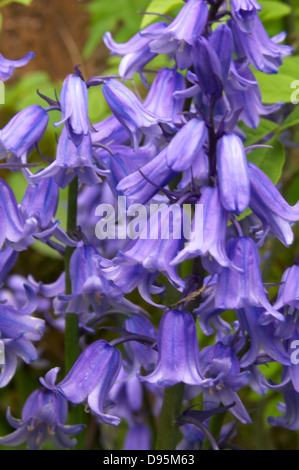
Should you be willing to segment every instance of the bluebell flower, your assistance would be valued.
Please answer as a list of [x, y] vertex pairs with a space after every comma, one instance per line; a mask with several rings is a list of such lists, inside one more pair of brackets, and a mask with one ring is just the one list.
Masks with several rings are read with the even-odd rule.
[[72, 74], [69, 74], [64, 81], [60, 95], [60, 104], [62, 117], [61, 121], [54, 124], [58, 126], [65, 122], [68, 136], [76, 146], [80, 144], [84, 136], [86, 136], [89, 132], [88, 109], [88, 97], [87, 86], [79, 73]]
[[264, 230], [264, 234], [262, 242], [270, 229], [282, 243], [287, 246], [293, 243], [294, 236], [291, 227], [291, 223], [299, 220], [299, 200], [294, 206], [290, 206], [285, 200], [267, 175], [253, 163], [248, 163], [248, 171], [250, 182], [250, 207], [262, 222]]
[[167, 146], [151, 160], [136, 171], [123, 178], [118, 184], [116, 188], [118, 193], [127, 197], [128, 204], [134, 203], [145, 204], [165, 186], [177, 175], [177, 172], [171, 169], [167, 161], [166, 154], [167, 156]]
[[135, 363], [131, 364], [127, 359], [125, 359], [114, 384], [111, 388], [109, 393], [108, 398], [114, 405], [113, 414], [118, 417], [125, 420], [129, 426], [133, 426], [142, 416], [142, 411], [144, 395], [143, 387], [136, 373], [137, 372]]
[[216, 330], [224, 334], [227, 334], [231, 332], [231, 324], [221, 318], [221, 314], [223, 313], [223, 309], [215, 307], [215, 291], [217, 283], [218, 278], [218, 274], [213, 274], [213, 276], [210, 275], [205, 278], [203, 284], [204, 290], [201, 295], [201, 302], [198, 308], [194, 309], [194, 314], [196, 314], [198, 319], [199, 324], [202, 330], [205, 335], [213, 335]]
[[148, 135], [157, 137], [163, 134], [159, 125], [160, 122], [171, 122], [171, 118], [167, 116], [166, 117], [156, 116], [145, 108], [144, 104], [142, 103], [132, 91], [119, 81], [112, 79], [108, 79], [102, 87], [103, 94], [110, 108], [114, 115], [121, 123], [130, 134], [132, 143], [135, 150], [136, 150], [143, 132]]
[[248, 384], [250, 377], [250, 371], [241, 371], [240, 364], [236, 352], [232, 346], [224, 344], [219, 340], [215, 345], [206, 347], [202, 349], [199, 355], [200, 370], [205, 378], [208, 378], [213, 382], [199, 387], [194, 388], [203, 392], [203, 400], [204, 406], [207, 410], [218, 407], [221, 402], [225, 406], [235, 404], [228, 409], [235, 417], [243, 423], [251, 423], [251, 418], [237, 394], [238, 391]]
[[[208, 133], [204, 122], [196, 118], [189, 121], [179, 129], [168, 145], [161, 150], [155, 157], [136, 171], [125, 177], [118, 183], [116, 190], [127, 197], [129, 203], [136, 202], [143, 204], [150, 200], [154, 195], [174, 178], [179, 172], [189, 169], [192, 164], [202, 155], [202, 149], [206, 141]], [[184, 159], [182, 159], [182, 152], [184, 152]]]
[[199, 348], [197, 340], [195, 322], [192, 316], [188, 311], [174, 310], [167, 310], [163, 315], [159, 323], [157, 343], [158, 351], [158, 360], [154, 370], [150, 375], [140, 376], [140, 380], [147, 382], [154, 383], [162, 387], [168, 387], [180, 382], [192, 385], [200, 385], [205, 382], [210, 382], [204, 379], [200, 371], [199, 364]]
[[26, 442], [28, 450], [39, 450], [47, 440], [50, 440], [56, 449], [65, 449], [74, 447], [77, 443], [76, 439], [70, 439], [69, 436], [79, 434], [83, 429], [85, 425], [65, 425], [67, 417], [68, 411], [67, 401], [59, 394], [47, 389], [41, 388], [31, 393], [27, 399], [22, 410], [21, 419], [17, 419], [11, 416], [9, 407], [6, 415], [8, 423], [17, 430], [0, 439], [0, 444], [6, 446], [17, 446]]
[[98, 240], [95, 229], [99, 220], [99, 217], [97, 211], [98, 204], [109, 204], [114, 208], [116, 214], [117, 206], [117, 201], [110, 185], [110, 175], [107, 175], [107, 177], [100, 185], [83, 186], [79, 193], [78, 198], [77, 223], [79, 227], [84, 227], [84, 236], [89, 244], [96, 248], [103, 257], [111, 259], [116, 254], [119, 249], [123, 249], [127, 244], [127, 240], [118, 238], [112, 239], [107, 238], [103, 240]]
[[137, 72], [139, 72], [143, 78], [142, 70], [144, 66], [154, 58], [158, 54], [151, 51], [150, 46], [151, 39], [144, 37], [143, 33], [160, 30], [167, 27], [167, 23], [155, 23], [148, 26], [132, 37], [128, 42], [121, 44], [117, 44], [113, 39], [110, 32], [106, 32], [103, 37], [104, 42], [113, 55], [117, 55], [123, 57], [119, 65], [118, 71], [120, 76], [130, 78]]
[[48, 227], [55, 215], [57, 210], [59, 197], [59, 188], [51, 177], [46, 179], [42, 180], [36, 184], [28, 185], [24, 196], [19, 206], [20, 211], [25, 220], [34, 217], [38, 220], [38, 225], [42, 228]]
[[[179, 172], [183, 171], [189, 168], [195, 160], [200, 156], [200, 152], [206, 141], [208, 134], [207, 128], [204, 122], [196, 118], [189, 121], [179, 129], [179, 130], [171, 140], [166, 149], [166, 158], [168, 166], [174, 171]], [[183, 154], [185, 158], [181, 158]]]
[[271, 426], [284, 428], [295, 431], [299, 430], [299, 396], [298, 391], [294, 390], [289, 387], [289, 388], [283, 391], [283, 396], [285, 403], [280, 402], [277, 404], [277, 408], [280, 413], [284, 413], [284, 416], [270, 417], [268, 418], [268, 422]]
[[286, 269], [282, 277], [281, 282], [276, 300], [274, 306], [276, 309], [280, 309], [287, 305], [299, 310], [299, 266], [295, 264], [291, 267]]
[[284, 316], [272, 306], [267, 298], [263, 284], [260, 270], [258, 249], [254, 241], [248, 237], [238, 237], [230, 239], [227, 243], [227, 253], [232, 262], [239, 270], [228, 267], [224, 267], [218, 274], [218, 281], [216, 285], [215, 298], [215, 308], [226, 309], [237, 309], [249, 306], [264, 307], [265, 311], [264, 317], [271, 316], [279, 320], [284, 321]]
[[158, 145], [151, 138], [145, 145], [139, 146], [137, 153], [132, 147], [120, 144], [110, 144], [110, 152], [104, 148], [99, 147], [94, 153], [95, 160], [98, 162], [99, 166], [104, 166], [107, 170], [106, 179], [116, 199], [118, 195], [116, 188], [118, 183], [127, 176], [137, 171], [148, 163], [155, 158], [158, 152]]
[[[211, 256], [222, 266], [229, 266], [231, 262], [226, 252], [226, 236], [228, 217], [228, 212], [222, 206], [220, 199], [218, 186], [207, 186], [202, 189], [202, 195], [197, 202], [191, 228], [191, 234], [184, 248], [176, 256], [170, 264], [177, 264], [189, 258], [193, 258], [200, 255], [207, 255]], [[202, 236], [200, 236], [199, 230], [202, 230]]]
[[158, 295], [164, 292], [164, 287], [158, 286], [154, 284], [160, 272], [155, 270], [151, 272], [140, 263], [130, 261], [126, 257], [125, 251], [119, 250], [115, 257], [112, 260], [111, 266], [103, 267], [102, 271], [105, 276], [118, 290], [124, 294], [131, 293], [136, 288], [138, 288], [139, 293], [146, 302], [159, 308], [162, 308], [162, 306], [154, 302], [150, 296], [154, 294]]
[[40, 105], [31, 105], [18, 113], [12, 118], [0, 132], [0, 159], [7, 158], [8, 161], [16, 161], [22, 157], [27, 155], [41, 139], [46, 130], [49, 118], [47, 113]]
[[110, 145], [113, 143], [120, 144], [124, 144], [130, 141], [130, 135], [117, 118], [113, 114], [102, 121], [93, 125], [93, 126], [95, 132], [91, 132], [91, 136], [92, 144], [99, 144]]
[[240, 29], [237, 23], [233, 20], [229, 22], [229, 26], [231, 27], [234, 39], [235, 50], [237, 57], [241, 59], [246, 58], [254, 68], [262, 72], [269, 74], [277, 73], [279, 68], [283, 62], [283, 58], [293, 53], [293, 48], [286, 45], [279, 45], [272, 39], [270, 39], [258, 15], [255, 15], [254, 23], [251, 34], [248, 34]]
[[64, 379], [55, 385], [56, 378], [59, 368], [53, 368], [46, 374], [45, 379], [41, 378], [41, 383], [46, 387], [61, 394], [67, 400], [76, 404], [87, 401], [89, 407], [96, 415], [100, 422], [112, 425], [118, 425], [121, 420], [117, 417], [104, 412], [112, 404], [108, 399], [108, 395], [118, 375], [121, 365], [121, 353], [103, 340], [98, 340], [86, 347]]
[[13, 192], [9, 186], [4, 180], [0, 179], [0, 204], [1, 226], [0, 244], [2, 248], [4, 242], [8, 241], [15, 250], [20, 251], [24, 249], [34, 241], [32, 235], [36, 230], [36, 224], [24, 221], [19, 209]]
[[[222, 75], [222, 69], [220, 59], [210, 42], [203, 36], [199, 36], [196, 40], [192, 51], [194, 70], [197, 78], [197, 82], [202, 92], [212, 100], [216, 100], [220, 98], [223, 90]], [[228, 59], [230, 64], [231, 59], [231, 55]], [[229, 49], [229, 44], [227, 44], [227, 45]]]
[[[213, 50], [220, 59], [220, 69], [221, 73], [219, 77], [221, 80], [222, 87], [225, 88], [229, 78], [229, 74], [231, 66], [233, 59], [233, 39], [231, 31], [229, 27], [225, 24], [219, 24], [215, 29], [209, 37], [209, 42]], [[213, 61], [217, 62], [212, 51], [212, 56], [210, 57], [212, 69], [211, 72], [214, 73], [219, 69], [218, 65], [214, 64]]]
[[226, 210], [239, 214], [245, 210], [248, 207], [250, 199], [250, 186], [247, 161], [242, 141], [236, 134], [226, 134], [219, 139], [217, 145], [217, 165], [218, 181], [221, 203]]
[[2, 284], [8, 274], [11, 270], [12, 268], [15, 264], [18, 258], [18, 252], [13, 249], [10, 245], [7, 245], [6, 247], [1, 250], [0, 251], [0, 284]]
[[263, 315], [264, 309], [259, 307], [248, 306], [242, 309], [237, 309], [236, 312], [240, 325], [243, 331], [246, 331], [250, 340], [250, 346], [247, 352], [242, 357], [240, 361], [242, 367], [247, 367], [255, 362], [261, 350], [263, 350], [272, 360], [284, 365], [290, 365], [290, 355], [285, 347], [282, 343], [281, 338], [277, 333], [277, 328], [273, 321], [266, 325], [259, 325], [259, 318]]
[[123, 450], [147, 450], [151, 450], [151, 446], [152, 438], [151, 432], [149, 426], [142, 424], [137, 424], [130, 427], [129, 428], [126, 434]]
[[93, 155], [91, 138], [89, 133], [81, 136], [80, 143], [76, 145], [73, 139], [69, 138], [67, 128], [64, 127], [59, 138], [57, 149], [56, 158], [48, 167], [37, 172], [29, 177], [30, 181], [35, 182], [40, 180], [40, 179], [52, 177], [60, 188], [65, 188], [75, 176], [78, 176], [79, 181], [86, 184], [91, 185], [99, 183], [101, 180], [97, 173], [99, 172], [93, 162]]
[[23, 67], [25, 65], [33, 58], [36, 56], [33, 52], [29, 52], [21, 59], [15, 60], [11, 60], [4, 58], [2, 54], [0, 54], [0, 79], [1, 81], [5, 81], [9, 79], [13, 75], [15, 68]]
[[[56, 211], [58, 200], [57, 187], [52, 179], [41, 183], [36, 186], [29, 186], [21, 203], [18, 205], [13, 192], [9, 186], [5, 181], [0, 179], [0, 200], [1, 228], [0, 245], [2, 247], [5, 241], [9, 243], [14, 250], [21, 251], [25, 249], [37, 239], [47, 243], [52, 236], [64, 244], [71, 246], [76, 246], [77, 242], [73, 242], [59, 225], [59, 221], [54, 221], [54, 216]], [[44, 212], [46, 207], [49, 212]]]
[[160, 207], [156, 207], [156, 212], [152, 213], [149, 217], [141, 231], [138, 238], [131, 240], [122, 254], [128, 264], [142, 263], [143, 267], [153, 272], [157, 271], [163, 273], [173, 285], [180, 289], [184, 287], [185, 283], [178, 275], [176, 267], [169, 263], [182, 248], [184, 243], [184, 220], [187, 215], [181, 207], [172, 205], [162, 204]]
[[262, 96], [259, 87], [258, 82], [256, 81], [253, 73], [246, 64], [242, 63], [232, 62], [230, 69], [230, 75], [225, 90], [226, 97], [232, 110], [241, 110], [239, 118], [241, 120], [249, 127], [254, 128], [258, 127], [260, 120], [260, 116], [270, 114], [275, 112], [282, 107], [282, 101], [271, 105], [264, 105], [262, 102]]
[[251, 34], [257, 12], [261, 10], [261, 7], [256, 0], [230, 0], [232, 14], [234, 19], [237, 23], [239, 27], [243, 32]]
[[19, 357], [27, 364], [32, 362], [38, 358], [37, 352], [32, 342], [40, 340], [44, 332], [45, 323], [44, 320], [32, 316], [37, 306], [37, 300], [36, 295], [33, 289], [27, 285], [24, 286], [27, 294], [27, 299], [26, 304], [18, 308], [6, 303], [0, 303], [0, 327], [1, 339], [4, 343], [5, 361], [0, 374], [0, 386], [1, 388], [7, 385], [15, 374]]
[[197, 36], [202, 34], [207, 22], [209, 10], [207, 4], [202, 0], [189, 0], [183, 7], [169, 26], [165, 27], [163, 26], [159, 29], [152, 31], [141, 32], [142, 35], [153, 40], [150, 42], [150, 51], [158, 53], [175, 53], [175, 57], [178, 68], [185, 69], [191, 65], [191, 49]]
[[209, 176], [209, 158], [203, 147], [199, 152], [198, 156], [193, 162], [191, 166], [183, 172], [180, 182], [178, 184], [178, 188], [184, 192], [188, 190], [192, 190], [196, 184], [198, 188], [199, 187], [203, 187], [208, 184]]
[[[157, 361], [157, 351], [152, 348], [146, 346], [136, 341], [130, 341], [124, 345], [129, 356], [132, 360], [136, 361], [143, 367], [146, 372], [152, 370]], [[123, 325], [126, 330], [136, 334], [156, 338], [157, 334], [156, 329], [148, 318], [140, 314], [136, 314], [131, 316], [125, 320]]]
[[103, 319], [105, 315], [112, 311], [121, 312], [139, 312], [140, 308], [128, 300], [124, 298], [124, 293], [116, 287], [105, 272], [104, 268], [108, 267], [112, 264], [100, 255], [94, 247], [85, 245], [81, 242], [74, 251], [70, 260], [70, 271], [72, 291], [68, 296], [63, 293], [64, 289], [61, 290], [56, 299], [55, 310], [61, 313], [66, 311], [75, 312], [79, 315], [79, 322], [81, 327], [91, 330], [96, 325]]
[[186, 87], [185, 80], [182, 74], [181, 74], [174, 69], [170, 69], [165, 67], [160, 70], [155, 78], [147, 95], [143, 103], [146, 109], [155, 115], [161, 117], [162, 119], [166, 116], [171, 117], [172, 121], [171, 127], [174, 127], [175, 123], [181, 122], [181, 118], [178, 114], [182, 112], [185, 99], [175, 98], [174, 93], [184, 90]]
[[176, 450], [190, 450], [188, 451], [200, 450], [201, 446], [204, 441], [205, 435], [203, 431], [196, 426], [192, 424], [184, 424], [183, 426], [179, 426], [182, 434], [182, 437], [178, 445], [177, 444]]

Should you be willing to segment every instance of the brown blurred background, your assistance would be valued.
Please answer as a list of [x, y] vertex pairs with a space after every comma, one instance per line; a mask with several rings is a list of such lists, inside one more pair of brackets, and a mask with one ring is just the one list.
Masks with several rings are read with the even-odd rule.
[[34, 0], [29, 7], [17, 3], [13, 3], [2, 8], [1, 12], [3, 16], [2, 30], [0, 36], [0, 51], [4, 57], [11, 59], [18, 59], [22, 57], [29, 51], [34, 51], [36, 56], [25, 68], [15, 70], [14, 78], [19, 77], [23, 74], [27, 74], [33, 71], [46, 71], [53, 81], [63, 80], [66, 75], [73, 72], [74, 65], [81, 64], [81, 70], [85, 76], [98, 75], [105, 67], [105, 60], [108, 54], [106, 47], [99, 41], [99, 45], [91, 57], [83, 61], [81, 54], [87, 39], [89, 19], [89, 14], [86, 8], [88, 0]]

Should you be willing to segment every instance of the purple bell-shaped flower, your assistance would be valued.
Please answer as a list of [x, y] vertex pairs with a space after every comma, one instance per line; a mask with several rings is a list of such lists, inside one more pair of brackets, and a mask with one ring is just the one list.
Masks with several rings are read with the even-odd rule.
[[195, 321], [190, 313], [186, 311], [176, 310], [167, 310], [161, 318], [158, 330], [158, 337], [157, 341], [158, 349], [158, 361], [153, 372], [146, 376], [140, 376], [141, 380], [146, 382], [155, 383], [159, 386], [168, 387], [180, 382], [191, 385], [200, 385], [204, 382], [208, 382], [203, 377], [200, 371], [198, 359], [199, 357], [199, 348], [197, 340]]

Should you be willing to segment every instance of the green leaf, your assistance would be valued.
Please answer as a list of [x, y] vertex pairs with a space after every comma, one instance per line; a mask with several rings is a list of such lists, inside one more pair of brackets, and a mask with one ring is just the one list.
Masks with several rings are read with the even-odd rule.
[[[145, 11], [151, 13], [167, 14], [168, 13], [173, 9], [177, 7], [182, 7], [185, 3], [181, 0], [152, 0], [149, 5], [146, 9]], [[154, 21], [158, 21], [156, 20], [160, 18], [158, 16], [150, 15], [144, 15], [140, 27], [142, 29], [144, 28]]]
[[279, 130], [282, 131], [291, 127], [299, 123], [299, 105], [295, 106], [293, 110], [285, 120], [281, 126], [280, 126]]
[[281, 101], [286, 103], [290, 103], [293, 91], [291, 88], [291, 84], [295, 79], [293, 76], [286, 75], [281, 72], [276, 75], [266, 75], [258, 71], [254, 72], [256, 79], [259, 83], [260, 90], [262, 94], [262, 99], [263, 103], [269, 104], [273, 104]]
[[258, 127], [254, 129], [253, 128], [249, 128], [242, 123], [241, 122], [240, 126], [247, 138], [245, 145], [250, 146], [259, 142], [265, 137], [269, 134], [275, 133], [277, 137], [282, 131], [283, 131], [298, 124], [299, 122], [299, 106], [294, 106], [293, 110], [288, 116], [285, 120], [282, 125], [278, 126], [275, 122], [265, 119], [261, 118], [260, 122]]
[[299, 64], [298, 57], [294, 56], [290, 56], [285, 58], [283, 63], [279, 70], [278, 74], [268, 75], [270, 74], [265, 74], [259, 71], [253, 70], [256, 79], [259, 83], [259, 85], [262, 95], [262, 99], [264, 103], [272, 104], [281, 101], [288, 103], [292, 102], [292, 95], [295, 89], [291, 86], [293, 82], [299, 78]]
[[20, 3], [25, 5], [28, 6], [32, 3], [32, 0], [4, 0], [0, 1], [0, 8], [7, 5], [11, 3]]
[[137, 12], [145, 9], [147, 4], [147, 0], [132, 0], [125, 2], [122, 0], [115, 0], [111, 2], [96, 0], [92, 0], [86, 7], [90, 15], [90, 19], [89, 36], [83, 50], [83, 58], [85, 59], [89, 57], [99, 43], [100, 43], [105, 32], [110, 31], [117, 42], [122, 42], [126, 41], [139, 31], [139, 22], [140, 16]]
[[279, 142], [276, 136], [274, 138], [267, 142], [267, 145], [273, 146], [273, 148], [259, 148], [255, 149], [247, 155], [247, 160], [253, 163], [261, 169], [271, 180], [275, 184], [279, 181], [282, 171], [285, 160], [285, 149], [283, 144]]
[[245, 133], [247, 138], [245, 145], [248, 146], [252, 145], [258, 142], [263, 138], [269, 134], [276, 131], [278, 129], [278, 125], [274, 122], [266, 119], [261, 118], [260, 121], [259, 126], [255, 129], [242, 125], [242, 129]]
[[6, 178], [7, 182], [13, 191], [16, 198], [18, 204], [20, 203], [25, 193], [28, 184], [22, 173], [15, 172], [11, 172]]
[[291, 7], [288, 5], [284, 4], [280, 2], [267, 0], [262, 0], [259, 2], [262, 7], [262, 9], [260, 13], [260, 18], [263, 23], [271, 21], [276, 20], [285, 16], [289, 15], [292, 11]]
[[56, 259], [62, 259], [62, 255], [56, 251], [56, 250], [36, 239], [36, 241], [29, 247], [40, 254], [49, 258]]
[[15, 2], [23, 4], [27, 6], [29, 6], [32, 2], [32, 0], [14, 0]]

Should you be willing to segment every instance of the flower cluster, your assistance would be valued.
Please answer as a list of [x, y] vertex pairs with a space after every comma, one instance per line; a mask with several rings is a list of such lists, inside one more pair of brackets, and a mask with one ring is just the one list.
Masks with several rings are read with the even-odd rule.
[[[247, 159], [251, 149], [246, 143], [244, 127], [257, 128], [261, 117], [278, 111], [283, 104], [265, 105], [253, 70], [269, 74], [276, 73], [284, 58], [292, 53], [292, 47], [278, 43], [282, 38], [269, 38], [258, 15], [261, 6], [254, 0], [230, 0], [230, 11], [223, 0], [186, 0], [175, 19], [165, 17], [143, 29], [126, 43], [118, 44], [107, 31], [103, 39], [111, 53], [120, 57], [119, 76], [97, 76], [84, 79], [78, 67], [65, 80], [58, 100], [48, 99], [48, 107], [30, 106], [13, 117], [0, 132], [0, 155], [12, 170], [21, 169], [29, 186], [21, 203], [17, 204], [13, 191], [4, 180], [0, 180], [1, 245], [0, 262], [3, 283], [21, 252], [37, 239], [70, 258], [65, 271], [53, 284], [44, 284], [30, 276], [24, 284], [29, 300], [26, 306], [4, 303], [0, 307], [0, 333], [5, 345], [6, 359], [0, 378], [0, 387], [11, 381], [19, 356], [27, 363], [38, 357], [31, 341], [39, 340], [45, 320], [31, 317], [41, 297], [52, 308], [57, 321], [51, 322], [65, 332], [69, 314], [77, 315], [81, 354], [62, 380], [56, 382], [59, 367], [53, 367], [40, 379], [43, 387], [28, 397], [20, 422], [8, 416], [9, 423], [18, 429], [0, 440], [2, 445], [15, 445], [27, 441], [29, 448], [40, 448], [47, 436], [61, 448], [75, 445], [65, 435], [80, 433], [81, 426], [66, 426], [67, 403], [85, 403], [98, 422], [117, 426], [123, 419], [129, 424], [124, 448], [147, 449], [154, 447], [150, 416], [158, 418], [162, 408], [164, 390], [184, 383], [182, 402], [185, 408], [194, 400], [203, 405], [203, 412], [185, 411], [178, 421], [183, 434], [178, 449], [202, 448], [205, 434], [215, 449], [225, 445], [232, 428], [224, 426], [218, 436], [210, 436], [209, 421], [223, 409], [244, 425], [251, 422], [250, 412], [242, 400], [242, 390], [246, 387], [262, 395], [271, 389], [284, 391], [285, 403], [279, 407], [286, 416], [268, 419], [271, 425], [298, 429], [299, 366], [291, 359], [295, 341], [299, 341], [298, 315], [299, 301], [299, 268], [296, 262], [283, 275], [276, 300], [270, 300], [261, 270], [260, 250], [269, 237], [276, 237], [285, 247], [293, 243], [292, 225], [299, 220], [299, 202], [291, 207], [265, 172]], [[107, 204], [117, 212], [119, 196], [138, 212], [141, 205], [145, 206], [146, 221], [142, 227], [135, 225], [140, 237], [129, 239], [121, 233], [123, 213], [118, 213], [118, 236], [100, 240], [95, 231], [99, 204]], [[61, 128], [55, 159], [46, 167], [33, 173], [28, 166], [30, 154], [44, 134], [48, 124], [48, 114], [53, 109], [61, 111], [61, 120], [54, 125]], [[67, 234], [55, 219], [60, 187], [76, 191], [76, 225]], [[100, 123], [91, 123], [88, 114], [89, 87], [99, 87], [112, 114]], [[258, 366], [275, 361], [284, 367], [281, 383], [275, 384], [266, 379]], [[0, 72], [7, 79], [15, 66], [26, 64], [27, 56], [21, 61], [8, 61], [0, 57]], [[121, 335], [115, 339], [97, 339], [98, 328], [108, 323], [111, 331]], [[167, 65], [154, 73], [146, 66], [163, 53]], [[188, 235], [183, 230], [186, 204], [193, 215]], [[141, 79], [142, 99], [131, 85], [136, 75]], [[179, 299], [176, 304], [169, 302], [166, 285]], [[144, 399], [149, 393], [153, 404], [152, 411], [144, 407]], [[148, 314], [147, 308], [158, 312], [159, 322]], [[141, 300], [128, 296], [137, 290]], [[182, 275], [184, 265], [189, 275]], [[155, 204], [159, 211], [150, 211]]]

